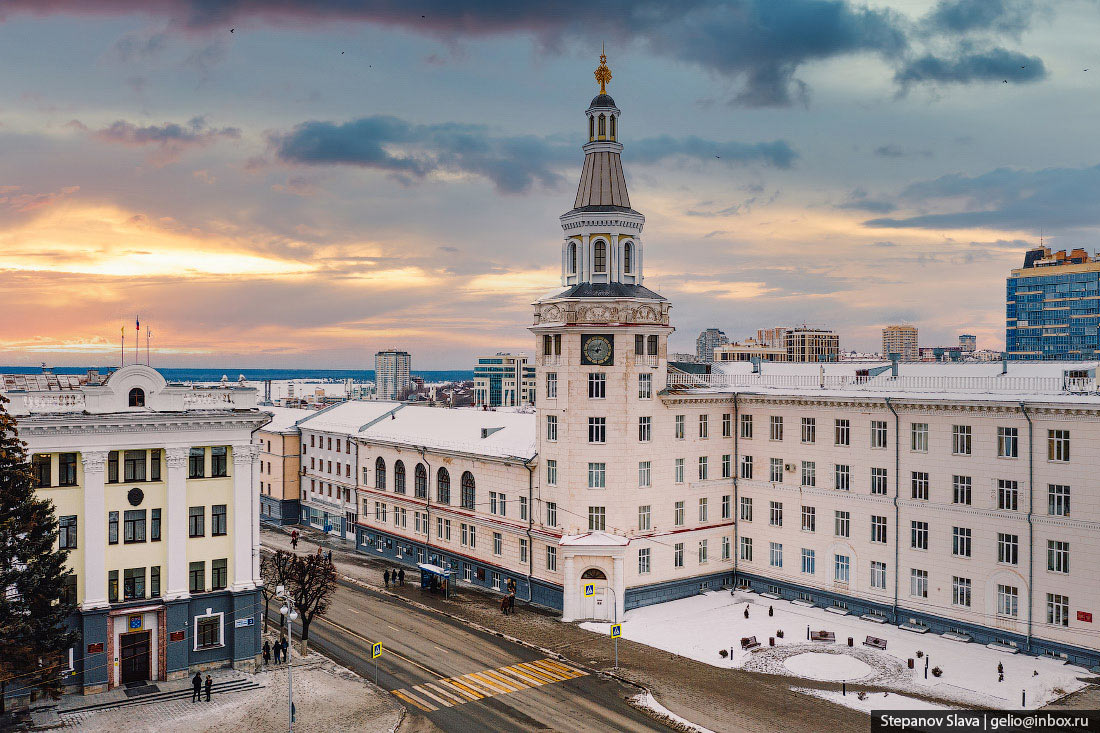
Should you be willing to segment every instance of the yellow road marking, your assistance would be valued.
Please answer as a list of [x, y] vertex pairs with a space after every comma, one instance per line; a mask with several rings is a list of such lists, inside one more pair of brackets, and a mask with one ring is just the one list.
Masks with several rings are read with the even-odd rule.
[[467, 683], [465, 684], [454, 677], [449, 679], [439, 680], [456, 687], [475, 699], [480, 699], [484, 697], [482, 693], [472, 686]]
[[[318, 617], [317, 620], [334, 627], [369, 644], [373, 644], [375, 642], [347, 627], [323, 617]], [[438, 673], [414, 661], [395, 651], [391, 648], [387, 647], [384, 653], [398, 658], [421, 669], [434, 678], [439, 678]]]
[[393, 694], [406, 702], [411, 704], [428, 712], [436, 710], [438, 709], [428, 703], [415, 699], [410, 695], [400, 690], [395, 690], [391, 692]]
[[503, 692], [479, 680], [471, 674], [461, 676], [461, 682], [469, 687], [478, 691], [484, 696], [489, 697]]
[[572, 678], [571, 674], [556, 669], [539, 660], [528, 663], [529, 665], [542, 670], [546, 673], [558, 677], [564, 681]]
[[517, 689], [528, 689], [530, 685], [505, 677], [495, 670], [487, 670], [481, 674], [483, 674], [499, 681], [503, 684], [508, 685]]
[[521, 663], [513, 666], [525, 670], [538, 678], [553, 682], [560, 681], [559, 678], [550, 676], [548, 673], [532, 665]]
[[467, 702], [466, 698], [460, 696], [456, 693], [443, 689], [443, 687], [434, 683], [423, 683], [418, 687], [431, 689], [431, 690], [439, 695], [451, 700], [455, 703], [461, 704]]
[[505, 667], [498, 670], [501, 672], [516, 676], [527, 681], [527, 682], [533, 686], [540, 686], [546, 682], [530, 673], [526, 673], [514, 667]]
[[453, 705], [451, 702], [434, 694], [423, 685], [418, 685], [410, 688], [418, 694], [434, 700], [439, 703], [440, 706], [449, 707]]
[[468, 677], [472, 677], [477, 681], [487, 686], [492, 690], [496, 692], [515, 692], [516, 690], [508, 686], [504, 685], [498, 681], [494, 680], [483, 673], [471, 673]]

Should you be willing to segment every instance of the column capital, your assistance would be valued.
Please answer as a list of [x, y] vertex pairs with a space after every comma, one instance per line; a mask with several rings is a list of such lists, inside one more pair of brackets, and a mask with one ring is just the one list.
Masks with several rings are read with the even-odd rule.
[[186, 466], [190, 451], [190, 448], [176, 447], [170, 447], [165, 450], [165, 459], [168, 468], [183, 468]]
[[250, 443], [248, 444], [232, 445], [232, 456], [234, 465], [249, 465], [256, 459], [259, 453], [259, 446]]
[[102, 472], [105, 468], [109, 452], [107, 451], [83, 451], [81, 455], [83, 466], [85, 472]]

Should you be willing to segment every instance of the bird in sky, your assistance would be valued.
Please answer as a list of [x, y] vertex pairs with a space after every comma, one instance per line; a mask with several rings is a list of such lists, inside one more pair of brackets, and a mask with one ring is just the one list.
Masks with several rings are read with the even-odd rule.
[[715, 157], [716, 159], [720, 159], [720, 156], [719, 155], [715, 155]]
[[1007, 79], [1002, 81], [1004, 82], [1003, 83], [1007, 84], [1009, 83]]
[[230, 33], [234, 33], [235, 32], [235, 28], [232, 28], [228, 30]]

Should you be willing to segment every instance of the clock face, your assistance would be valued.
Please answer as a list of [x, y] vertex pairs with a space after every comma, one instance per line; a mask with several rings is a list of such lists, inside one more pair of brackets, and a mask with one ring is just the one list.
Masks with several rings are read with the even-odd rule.
[[582, 345], [582, 364], [606, 366], [613, 364], [613, 335], [584, 335]]

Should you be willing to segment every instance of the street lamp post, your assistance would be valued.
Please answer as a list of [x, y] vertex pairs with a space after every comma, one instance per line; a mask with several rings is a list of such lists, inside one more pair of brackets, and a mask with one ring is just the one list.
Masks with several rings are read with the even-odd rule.
[[276, 597], [283, 602], [280, 612], [286, 620], [286, 629], [288, 641], [286, 659], [288, 674], [288, 732], [293, 733], [293, 726], [295, 719], [295, 713], [293, 701], [292, 667], [291, 660], [291, 652], [293, 647], [292, 626], [292, 621], [298, 617], [297, 612], [291, 607], [291, 601], [287, 595], [284, 586], [279, 585], [276, 590]]

